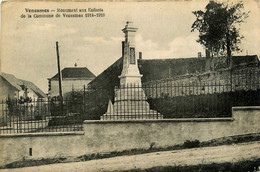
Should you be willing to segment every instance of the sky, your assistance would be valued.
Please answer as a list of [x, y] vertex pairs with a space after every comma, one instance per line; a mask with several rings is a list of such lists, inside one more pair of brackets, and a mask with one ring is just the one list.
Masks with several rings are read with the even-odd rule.
[[[50, 78], [57, 73], [57, 60], [55, 42], [59, 41], [59, 47], [61, 64], [61, 68], [68, 67], [73, 67], [76, 61], [79, 67], [86, 67], [96, 75], [99, 74], [121, 57], [121, 43], [124, 39], [124, 35], [122, 31], [127, 21], [132, 21], [134, 25], [138, 28], [136, 35], [136, 52], [143, 52], [143, 59], [187, 58], [197, 56], [198, 52], [205, 54], [202, 46], [195, 41], [198, 39], [198, 32], [191, 32], [191, 26], [195, 19], [192, 11], [204, 9], [208, 1], [199, 0], [186, 2], [182, 1], [178, 2], [136, 2], [112, 3], [60, 2], [6, 2], [2, 4], [1, 54], [1, 71], [12, 74], [19, 78], [31, 81], [47, 93], [48, 87], [48, 83], [47, 78]], [[251, 11], [246, 23], [241, 26], [241, 34], [245, 37], [241, 46], [244, 51], [239, 55], [252, 54], [260, 55], [260, 2], [252, 0], [245, 2], [245, 10]], [[26, 12], [25, 8], [34, 9], [45, 9], [56, 10], [52, 13], [57, 14], [57, 8], [66, 9], [75, 9], [102, 8], [106, 17], [80, 18], [21, 18], [21, 15], [36, 14]]]
[[0, 33], [1, 31], [1, 4], [2, 0], [0, 0]]

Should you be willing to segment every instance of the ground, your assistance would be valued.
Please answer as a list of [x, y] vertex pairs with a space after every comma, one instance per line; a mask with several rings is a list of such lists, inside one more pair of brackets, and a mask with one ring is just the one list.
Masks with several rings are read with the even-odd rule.
[[247, 161], [254, 160], [260, 160], [260, 141], [255, 141], [251, 142], [237, 144], [217, 146], [213, 147], [206, 147], [189, 149], [157, 152], [137, 155], [127, 156], [121, 156], [110, 158], [94, 160], [82, 162], [64, 163], [47, 165], [30, 167], [11, 169], [4, 169], [0, 171], [5, 172], [20, 172], [35, 171], [39, 172], [54, 171], [60, 171], [64, 172], [69, 171], [88, 171], [92, 172], [99, 171], [121, 171], [134, 170], [136, 169], [141, 170], [150, 169], [155, 167], [184, 166], [189, 166], [201, 164], [211, 164], [213, 163], [220, 164], [228, 162], [234, 163], [247, 160]]

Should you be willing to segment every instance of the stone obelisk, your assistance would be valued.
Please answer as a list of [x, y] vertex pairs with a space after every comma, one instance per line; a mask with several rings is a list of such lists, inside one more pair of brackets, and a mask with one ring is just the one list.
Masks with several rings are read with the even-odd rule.
[[125, 35], [124, 48], [123, 65], [123, 69], [120, 76], [119, 75], [120, 81], [120, 86], [133, 84], [137, 85], [141, 85], [141, 79], [142, 75], [140, 75], [139, 70], [137, 64], [137, 62], [135, 50], [135, 34], [137, 30], [137, 28], [133, 27], [133, 23], [131, 22], [127, 22], [127, 24], [123, 30], [121, 31], [123, 31]]
[[120, 87], [117, 89], [115, 89], [115, 97], [114, 106], [109, 100], [108, 108], [107, 112], [102, 116], [101, 115], [101, 120], [113, 120], [136, 119], [161, 119], [164, 117], [156, 111], [150, 109], [149, 103], [146, 101], [147, 99], [143, 89], [142, 90], [141, 78], [142, 76], [139, 71], [136, 57], [135, 48], [135, 34], [138, 29], [134, 27], [132, 22], [127, 22], [126, 27], [122, 30], [125, 35], [125, 40], [123, 43], [124, 47], [123, 48], [123, 67], [120, 77], [119, 75], [120, 81]]

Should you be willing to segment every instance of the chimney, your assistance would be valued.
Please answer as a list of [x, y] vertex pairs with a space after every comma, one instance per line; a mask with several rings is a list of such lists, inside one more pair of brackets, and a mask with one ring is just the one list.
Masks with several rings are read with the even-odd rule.
[[209, 57], [210, 59], [211, 54], [209, 50], [207, 48], [205, 53], [206, 55], [207, 60]]
[[122, 41], [122, 58], [124, 55], [124, 51], [125, 43], [126, 42]]
[[198, 58], [201, 58], [202, 56], [201, 52], [198, 52]]
[[139, 60], [142, 60], [142, 52], [139, 52]]
[[170, 79], [171, 75], [171, 69], [169, 65], [168, 70], [168, 76]]

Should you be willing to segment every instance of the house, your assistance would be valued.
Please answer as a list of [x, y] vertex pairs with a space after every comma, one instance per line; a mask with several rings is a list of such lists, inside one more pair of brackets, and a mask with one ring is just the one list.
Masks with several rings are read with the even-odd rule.
[[1, 90], [0, 99], [3, 100], [7, 99], [8, 97], [12, 99], [14, 99], [27, 98], [27, 97], [32, 99], [45, 98], [46, 96], [46, 94], [39, 88], [33, 83], [29, 81], [24, 80], [17, 78], [13, 75], [2, 72], [0, 76], [0, 82]]
[[[155, 81], [167, 79], [171, 79], [175, 80], [176, 78], [181, 77], [187, 76], [191, 74], [201, 74], [210, 72], [213, 67], [216, 70], [220, 70], [227, 69], [228, 67], [223, 59], [224, 58], [211, 58], [213, 59], [193, 57], [189, 58], [183, 58], [161, 59], [143, 59], [139, 57], [138, 62], [138, 67], [140, 72], [143, 76], [141, 79], [143, 83], [151, 81]], [[89, 84], [89, 86], [96, 87], [108, 87], [112, 89], [116, 86], [119, 86], [119, 79], [118, 77], [121, 73], [123, 67], [122, 56], [114, 63], [105, 70], [92, 81]], [[232, 60], [233, 66], [232, 68], [249, 68], [247, 67], [259, 68], [260, 64], [259, 59], [257, 55], [248, 55], [246, 56], [232, 56]]]
[[[73, 90], [77, 91], [78, 90], [82, 90], [85, 84], [86, 87], [89, 83], [91, 81], [95, 78], [95, 75], [86, 67], [77, 67], [75, 64], [75, 67], [69, 67], [65, 68], [61, 71], [62, 75], [62, 91], [63, 95]], [[59, 81], [58, 72], [57, 74], [50, 78], [48, 78], [48, 84], [49, 82], [48, 89], [48, 93], [50, 97], [58, 96], [59, 94]]]
[[[233, 69], [236, 68], [243, 68], [254, 67], [258, 67], [260, 63], [259, 59], [257, 55], [247, 55], [243, 56], [232, 56], [231, 59], [231, 64]], [[223, 56], [221, 57], [213, 57], [207, 58], [205, 67], [205, 71], [214, 71], [221, 70], [229, 68], [229, 67], [226, 60], [227, 60], [227, 57]]]

